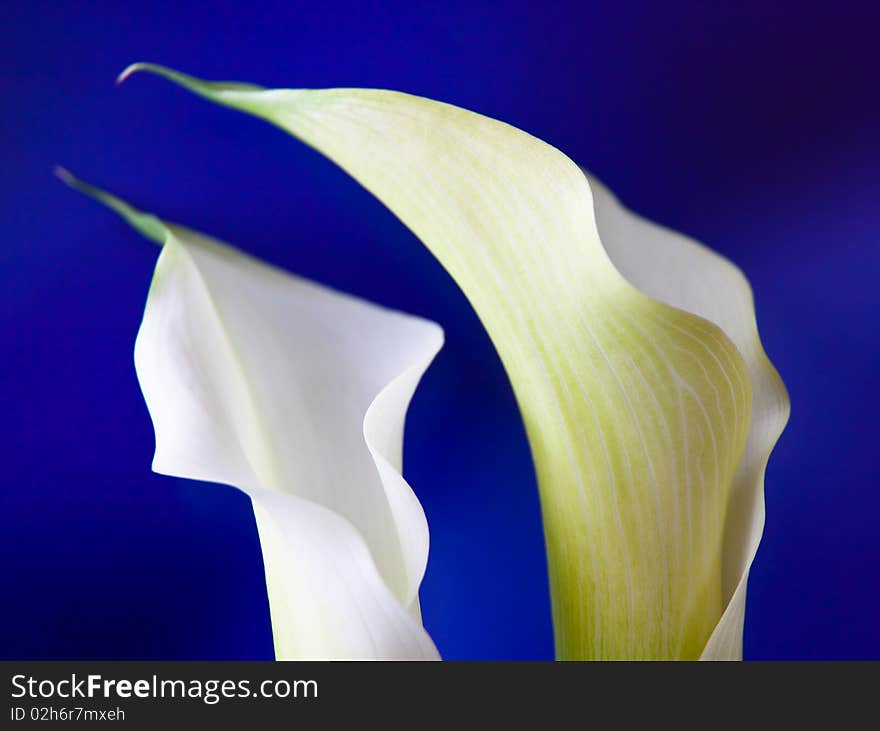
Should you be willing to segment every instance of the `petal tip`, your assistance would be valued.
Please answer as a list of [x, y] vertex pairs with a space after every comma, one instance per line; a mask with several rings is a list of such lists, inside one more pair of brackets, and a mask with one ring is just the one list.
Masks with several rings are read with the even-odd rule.
[[52, 170], [53, 175], [67, 185], [72, 187], [76, 184], [77, 180], [75, 176], [72, 173], [62, 166], [56, 164]]
[[126, 67], [117, 77], [115, 81], [116, 85], [120, 85], [132, 75], [141, 71], [146, 71], [148, 72], [153, 71], [153, 65], [143, 62], [135, 62]]

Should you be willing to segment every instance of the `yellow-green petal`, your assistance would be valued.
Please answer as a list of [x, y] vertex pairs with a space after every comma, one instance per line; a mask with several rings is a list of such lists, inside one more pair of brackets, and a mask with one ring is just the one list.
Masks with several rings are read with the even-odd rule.
[[731, 263], [713, 251], [680, 234], [639, 217], [622, 206], [608, 189], [594, 178], [590, 178], [599, 229], [606, 250], [617, 268], [635, 286], [656, 299], [702, 316], [720, 326], [743, 355], [752, 387], [752, 415], [747, 442], [734, 479], [725, 528], [722, 577], [725, 610], [701, 655], [702, 659], [741, 660], [747, 578], [763, 531], [764, 519], [763, 487], [765, 470], [770, 454], [788, 419], [789, 401], [785, 387], [763, 350], [758, 333], [751, 289], [744, 275]]

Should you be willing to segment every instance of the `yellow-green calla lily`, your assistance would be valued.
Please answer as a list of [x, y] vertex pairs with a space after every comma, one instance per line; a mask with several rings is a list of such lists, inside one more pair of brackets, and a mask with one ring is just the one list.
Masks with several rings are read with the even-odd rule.
[[428, 528], [421, 505], [401, 475], [403, 424], [409, 401], [423, 373], [443, 343], [442, 329], [429, 321], [391, 311], [280, 271], [224, 244], [140, 211], [59, 169], [62, 180], [108, 205], [148, 238], [162, 245], [135, 346], [136, 372], [155, 428], [156, 446], [153, 468], [158, 473], [236, 486], [251, 497], [261, 543], [277, 659], [437, 659], [438, 653], [421, 623], [418, 595], [428, 556]]
[[138, 63], [126, 70], [154, 72], [211, 101], [263, 117], [332, 159], [391, 209], [443, 264], [471, 302], [494, 343], [509, 376], [523, 416], [538, 476], [548, 556], [557, 654], [559, 658], [739, 658], [741, 653], [747, 575], [763, 528], [763, 475], [769, 453], [789, 415], [785, 388], [760, 347], [748, 284], [733, 265], [697, 244], [631, 215], [559, 150], [507, 124], [446, 104], [393, 91], [361, 89], [264, 89], [249, 84], [207, 82], [154, 65]]

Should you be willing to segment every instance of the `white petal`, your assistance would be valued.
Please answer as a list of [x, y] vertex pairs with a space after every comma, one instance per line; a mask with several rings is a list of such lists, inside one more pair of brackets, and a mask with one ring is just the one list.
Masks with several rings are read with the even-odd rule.
[[285, 274], [194, 233], [173, 227], [158, 263], [136, 349], [136, 368], [157, 433], [156, 472], [233, 484], [252, 495], [261, 536], [276, 639], [278, 657], [426, 657], [434, 650], [407, 610], [415, 601], [427, 558], [427, 525], [420, 505], [399, 473], [404, 414], [416, 382], [442, 343], [442, 333], [435, 325], [375, 307]]
[[263, 553], [277, 659], [438, 659], [437, 650], [411, 610], [419, 604], [416, 598], [409, 613], [387, 588], [359, 532], [344, 518], [316, 503], [291, 495], [267, 492], [252, 499]]
[[713, 251], [678, 233], [648, 221], [627, 210], [606, 187], [589, 174], [598, 226], [603, 244], [616, 268], [634, 285], [652, 297], [705, 318], [718, 325], [735, 344], [745, 361], [752, 387], [752, 417], [745, 448], [735, 475], [725, 527], [724, 542], [723, 587], [726, 608], [702, 654], [702, 659], [741, 659], [746, 590], [749, 570], [759, 544], [764, 524], [764, 474], [769, 455], [788, 419], [789, 401], [784, 385], [763, 350], [758, 333], [751, 290], [747, 280], [736, 266]]
[[404, 414], [420, 377], [442, 345], [442, 330], [433, 323], [382, 308], [280, 271], [219, 242], [140, 213], [98, 190], [67, 180], [113, 207], [149, 237], [164, 240], [135, 349], [135, 366], [156, 432], [155, 470], [164, 474], [234, 485], [251, 496], [260, 533], [277, 659], [386, 658], [436, 659], [438, 653], [420, 622], [417, 593], [427, 562], [428, 530], [422, 507], [400, 474]]

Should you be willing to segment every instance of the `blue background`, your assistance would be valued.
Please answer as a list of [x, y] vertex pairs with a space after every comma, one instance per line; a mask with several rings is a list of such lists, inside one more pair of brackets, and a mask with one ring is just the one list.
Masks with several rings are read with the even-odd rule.
[[2, 167], [0, 450], [0, 655], [7, 658], [267, 659], [273, 654], [258, 543], [247, 500], [235, 490], [160, 477], [149, 472], [154, 438], [133, 370], [132, 348], [157, 251], [102, 208], [66, 189], [49, 175], [56, 162], [158, 214], [200, 229], [303, 275], [442, 323], [449, 338], [410, 409], [405, 459], [407, 476], [424, 503], [432, 529], [432, 551], [422, 594], [425, 622], [446, 658], [550, 658], [552, 640], [537, 496], [527, 446], [513, 397], [491, 344], [450, 278], [393, 216], [335, 167], [273, 127], [201, 101], [146, 75], [115, 88], [114, 75], [134, 60], [154, 60], [209, 78], [232, 78], [276, 86], [371, 86], [395, 88], [455, 103], [513, 123], [551, 142], [599, 175], [635, 210], [711, 244], [742, 267], [753, 284], [763, 342], [791, 391], [793, 416], [771, 460], [767, 480], [767, 529], [751, 578], [745, 649], [748, 658], [880, 658], [880, 497], [877, 478], [880, 234], [880, 106], [877, 41], [880, 13], [847, 3], [747, 2], [436, 3], [152, 2], [6, 2], [0, 20]]

